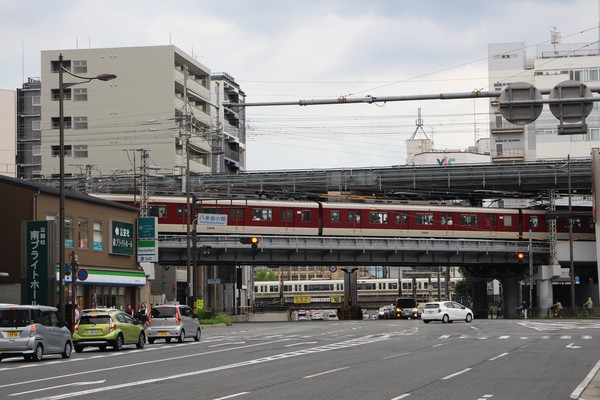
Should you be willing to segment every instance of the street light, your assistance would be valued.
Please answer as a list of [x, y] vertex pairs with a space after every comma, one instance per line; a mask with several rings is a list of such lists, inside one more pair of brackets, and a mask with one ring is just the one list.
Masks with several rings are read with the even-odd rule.
[[[59, 72], [59, 171], [60, 175], [59, 186], [59, 258], [59, 304], [61, 316], [66, 321], [65, 306], [65, 220], [65, 186], [64, 177], [65, 173], [64, 168], [64, 89], [78, 84], [90, 82], [92, 80], [108, 81], [116, 78], [115, 74], [103, 74], [93, 77], [85, 77], [74, 74], [67, 70], [63, 66], [63, 56], [61, 52], [59, 56], [58, 74]], [[65, 72], [73, 77], [84, 80], [83, 82], [67, 83], [63, 83], [63, 76]]]

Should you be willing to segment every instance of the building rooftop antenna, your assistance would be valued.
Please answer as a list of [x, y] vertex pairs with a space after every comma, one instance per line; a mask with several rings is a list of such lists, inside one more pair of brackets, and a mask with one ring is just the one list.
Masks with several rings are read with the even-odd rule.
[[422, 132], [426, 139], [430, 139], [429, 138], [423, 128], [423, 121], [421, 117], [421, 108], [419, 108], [418, 111], [418, 118], [416, 121], [416, 128], [409, 140], [413, 140], [419, 130]]

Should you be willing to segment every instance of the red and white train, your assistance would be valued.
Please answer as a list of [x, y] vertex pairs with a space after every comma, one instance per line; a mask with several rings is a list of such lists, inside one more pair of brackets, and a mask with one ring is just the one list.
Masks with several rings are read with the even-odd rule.
[[[549, 228], [545, 210], [428, 205], [380, 204], [333, 202], [221, 199], [200, 199], [196, 206], [197, 234], [282, 235], [343, 236], [461, 238], [484, 239], [527, 239], [530, 229], [534, 240], [544, 240], [549, 238]], [[181, 234], [187, 231], [186, 219], [187, 199], [181, 196], [156, 196], [150, 198], [148, 204], [148, 215], [158, 217], [159, 234]], [[591, 215], [575, 216], [573, 226], [573, 240], [594, 240], [594, 223]], [[99, 198], [134, 205], [134, 195], [112, 194], [95, 194]], [[558, 240], [568, 240], [568, 220], [560, 218], [557, 222]], [[135, 205], [139, 206], [139, 197]]]

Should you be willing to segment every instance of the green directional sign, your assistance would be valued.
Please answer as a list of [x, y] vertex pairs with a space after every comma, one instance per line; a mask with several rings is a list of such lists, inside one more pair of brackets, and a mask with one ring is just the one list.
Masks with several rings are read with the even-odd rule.
[[110, 221], [110, 233], [109, 254], [133, 256], [134, 252], [134, 224], [125, 222], [115, 221]]

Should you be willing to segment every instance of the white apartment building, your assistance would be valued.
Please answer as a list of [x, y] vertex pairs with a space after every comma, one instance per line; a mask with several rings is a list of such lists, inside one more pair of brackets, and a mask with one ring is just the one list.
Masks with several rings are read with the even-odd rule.
[[41, 145], [42, 166], [41, 173], [47, 177], [57, 177], [59, 172], [59, 54], [63, 55], [63, 65], [69, 72], [82, 77], [95, 77], [101, 74], [115, 74], [118, 78], [108, 81], [92, 80], [88, 81], [63, 73], [64, 103], [65, 176], [78, 176], [90, 171], [102, 175], [130, 175], [141, 167], [139, 152], [143, 149], [149, 151], [149, 162], [152, 167], [159, 167], [159, 174], [184, 174], [186, 165], [186, 143], [188, 139], [190, 173], [206, 173], [211, 171], [211, 135], [216, 125], [212, 117], [215, 106], [211, 101], [209, 69], [173, 45], [162, 46], [41, 51], [42, 108], [41, 119], [42, 138]]
[[[526, 43], [520, 42], [493, 44], [488, 44], [488, 75], [490, 87], [500, 92], [509, 83], [522, 82], [531, 84], [540, 90], [551, 89], [561, 82], [570, 80], [581, 81], [589, 87], [598, 87], [600, 83], [600, 54], [597, 44], [583, 43], [562, 44], [558, 35], [555, 31], [550, 44], [535, 46], [535, 55], [527, 55]], [[507, 122], [499, 113], [496, 99], [491, 99], [490, 104], [490, 140], [492, 162], [529, 161], [544, 159], [565, 159], [569, 155], [573, 158], [590, 158], [590, 148], [600, 146], [600, 112], [596, 101], [591, 113], [586, 119], [588, 133], [573, 135], [558, 135], [559, 120], [551, 113], [548, 104], [544, 105], [542, 113], [536, 121], [528, 125], [515, 125]]]
[[0, 175], [16, 177], [16, 138], [15, 134], [16, 130], [16, 91], [8, 90], [0, 90]]

